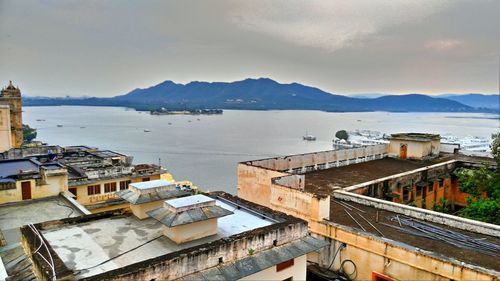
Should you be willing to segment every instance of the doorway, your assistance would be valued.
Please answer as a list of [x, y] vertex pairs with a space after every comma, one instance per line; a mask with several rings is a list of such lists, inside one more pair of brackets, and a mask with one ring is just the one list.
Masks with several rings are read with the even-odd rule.
[[407, 145], [405, 144], [401, 144], [400, 147], [400, 158], [402, 159], [406, 159], [407, 157]]
[[25, 200], [32, 199], [31, 194], [31, 183], [30, 181], [26, 181], [21, 183], [22, 193], [22, 200]]

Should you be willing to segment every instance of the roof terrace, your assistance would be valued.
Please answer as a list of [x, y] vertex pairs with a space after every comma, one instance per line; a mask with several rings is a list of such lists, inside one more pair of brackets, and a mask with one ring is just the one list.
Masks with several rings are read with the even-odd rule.
[[176, 243], [162, 234], [162, 224], [156, 220], [151, 218], [141, 220], [129, 214], [117, 216], [98, 217], [85, 222], [66, 224], [53, 228], [49, 227], [40, 231], [68, 269], [76, 271], [76, 278], [83, 278], [120, 268], [157, 257], [219, 240], [260, 228], [271, 226], [284, 220], [269, 214], [261, 213], [224, 197], [212, 196], [216, 206], [229, 210], [233, 213], [219, 218], [218, 223], [217, 234], [181, 244]]

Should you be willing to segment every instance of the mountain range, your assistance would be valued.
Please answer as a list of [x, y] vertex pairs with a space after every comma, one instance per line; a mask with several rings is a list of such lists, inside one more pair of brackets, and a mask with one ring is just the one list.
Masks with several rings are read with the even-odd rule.
[[109, 98], [46, 98], [40, 97], [36, 98], [24, 97], [24, 104], [28, 106], [41, 105], [89, 105], [134, 107], [139, 110], [150, 110], [162, 107], [173, 109], [187, 109], [210, 108], [259, 110], [284, 109], [318, 110], [339, 112], [370, 111], [415, 112], [497, 112], [499, 107], [486, 106], [494, 104], [491, 100], [498, 99], [499, 95], [475, 95], [432, 97], [419, 94], [397, 95], [387, 95], [374, 98], [365, 98], [344, 96], [329, 93], [317, 88], [296, 83], [282, 84], [268, 78], [250, 79], [240, 81], [230, 82], [202, 82], [196, 81], [185, 84], [180, 84], [169, 80], [145, 89], [135, 89], [126, 94]]

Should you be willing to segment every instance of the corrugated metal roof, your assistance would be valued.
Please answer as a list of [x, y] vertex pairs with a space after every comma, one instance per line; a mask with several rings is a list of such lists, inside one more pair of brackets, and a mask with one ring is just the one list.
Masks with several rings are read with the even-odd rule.
[[199, 207], [179, 212], [174, 212], [162, 207], [146, 212], [149, 216], [157, 220], [161, 223], [169, 227], [177, 226], [206, 220], [213, 218], [218, 218], [233, 214], [233, 212], [216, 205], [215, 206]]
[[221, 281], [237, 280], [256, 273], [291, 259], [299, 257], [311, 252], [316, 251], [328, 245], [328, 242], [310, 236], [306, 236], [281, 246], [275, 247], [271, 249], [257, 253], [251, 256], [242, 259], [235, 262], [225, 263], [215, 267], [188, 275], [177, 280], [183, 281], [202, 281], [223, 280]]
[[136, 193], [130, 190], [122, 190], [117, 192], [117, 195], [121, 198], [129, 202], [134, 205], [142, 204], [160, 200], [166, 200], [168, 199], [182, 197], [191, 195], [191, 193], [187, 191], [180, 190], [158, 191], [153, 192], [145, 194]]

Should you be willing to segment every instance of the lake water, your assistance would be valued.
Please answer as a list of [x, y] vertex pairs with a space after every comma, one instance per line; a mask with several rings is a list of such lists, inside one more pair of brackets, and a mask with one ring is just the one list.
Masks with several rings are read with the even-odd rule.
[[[499, 122], [498, 115], [485, 114], [445, 113], [397, 113], [377, 112], [355, 113], [330, 113], [318, 111], [248, 111], [226, 110], [223, 115], [205, 116], [187, 116], [173, 115], [155, 116], [147, 113], [119, 107], [56, 106], [58, 107], [24, 107], [24, 123], [38, 129], [38, 140], [63, 146], [82, 144], [112, 150], [134, 156], [134, 163], [160, 163], [173, 173], [176, 180], [189, 180], [204, 190], [222, 190], [236, 194], [236, 166], [238, 162], [255, 159], [331, 149], [332, 145], [331, 141], [336, 131], [341, 130], [369, 129], [387, 133], [406, 132], [448, 133], [459, 136], [471, 135], [485, 137], [490, 137], [491, 133], [499, 131]], [[316, 142], [305, 142], [301, 137], [307, 132], [318, 137]], [[43, 118], [47, 121], [35, 121]], [[144, 132], [145, 128], [151, 132]]]

